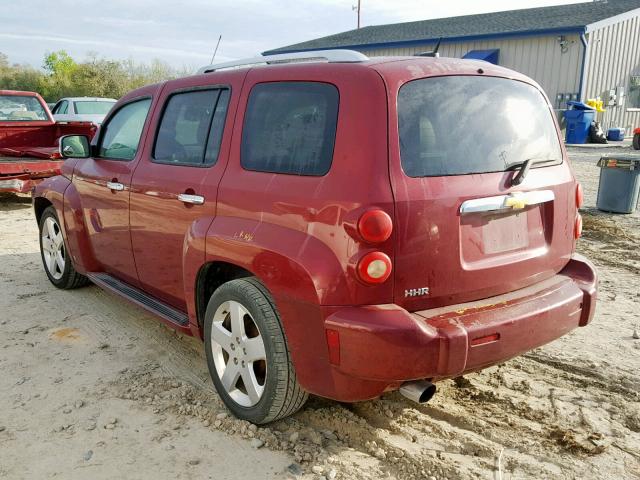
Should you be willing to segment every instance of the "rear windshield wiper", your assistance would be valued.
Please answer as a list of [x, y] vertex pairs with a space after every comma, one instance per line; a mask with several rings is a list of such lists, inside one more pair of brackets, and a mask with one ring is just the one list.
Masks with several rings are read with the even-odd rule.
[[533, 164], [537, 164], [553, 162], [558, 161], [555, 159], [541, 159], [531, 158], [521, 162], [515, 163], [506, 168], [506, 171], [518, 170], [518, 174], [514, 175], [511, 181], [511, 185], [514, 186], [520, 185], [524, 180], [530, 169]]

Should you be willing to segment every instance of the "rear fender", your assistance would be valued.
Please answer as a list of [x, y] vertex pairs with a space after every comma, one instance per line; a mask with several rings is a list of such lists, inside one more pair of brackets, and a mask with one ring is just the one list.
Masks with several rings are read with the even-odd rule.
[[251, 272], [264, 283], [273, 295], [279, 297], [291, 297], [303, 302], [314, 304], [329, 303], [333, 292], [344, 291], [347, 287], [345, 270], [329, 247], [316, 238], [303, 232], [286, 228], [278, 225], [246, 219], [230, 217], [216, 217], [207, 235], [206, 254], [206, 261], [225, 261], [239, 266]]
[[234, 264], [250, 272], [263, 282], [273, 296], [283, 324], [288, 346], [302, 386], [310, 390], [315, 380], [304, 375], [313, 377], [315, 370], [309, 366], [326, 365], [327, 349], [320, 306], [322, 300], [331, 298], [334, 292], [344, 292], [348, 286], [344, 268], [330, 249], [320, 241], [304, 232], [291, 230], [277, 225], [230, 217], [216, 217], [209, 230], [206, 241], [206, 262], [222, 261]]

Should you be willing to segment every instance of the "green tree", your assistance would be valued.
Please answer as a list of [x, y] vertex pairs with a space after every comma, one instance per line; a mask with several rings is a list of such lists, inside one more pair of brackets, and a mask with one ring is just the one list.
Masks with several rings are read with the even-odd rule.
[[64, 50], [46, 53], [43, 59], [42, 71], [30, 66], [10, 63], [8, 57], [0, 52], [0, 89], [28, 90], [39, 92], [48, 102], [54, 102], [63, 97], [76, 96], [91, 96], [119, 98], [131, 90], [148, 84], [155, 83], [185, 75], [189, 73], [186, 69], [178, 70], [159, 60], [154, 60], [149, 63], [138, 63], [132, 60], [116, 61], [103, 58], [96, 53], [89, 53], [83, 61], [77, 62]]
[[56, 52], [50, 52], [44, 55], [43, 67], [51, 76], [65, 77], [69, 77], [77, 67], [76, 63], [70, 55], [65, 50], [61, 50]]

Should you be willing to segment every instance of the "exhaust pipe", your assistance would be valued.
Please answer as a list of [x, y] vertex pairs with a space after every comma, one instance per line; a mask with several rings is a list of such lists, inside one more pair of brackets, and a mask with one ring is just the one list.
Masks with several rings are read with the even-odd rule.
[[432, 383], [426, 380], [419, 380], [417, 381], [413, 381], [402, 384], [399, 390], [402, 395], [412, 401], [421, 404], [428, 402], [433, 397], [436, 392], [436, 386]]

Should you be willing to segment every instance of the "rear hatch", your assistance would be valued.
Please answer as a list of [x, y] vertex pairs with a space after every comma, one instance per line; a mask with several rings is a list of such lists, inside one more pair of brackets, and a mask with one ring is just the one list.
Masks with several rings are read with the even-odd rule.
[[[575, 199], [575, 181], [563, 155], [555, 121], [547, 100], [536, 87], [524, 82], [505, 78], [475, 75], [427, 77], [410, 81], [400, 87], [397, 98], [398, 144], [391, 140], [391, 177], [396, 204], [395, 220], [394, 299], [396, 303], [412, 311], [482, 299], [519, 289], [553, 276], [567, 264], [574, 249]], [[528, 160], [529, 168], [520, 185], [513, 181]]]

